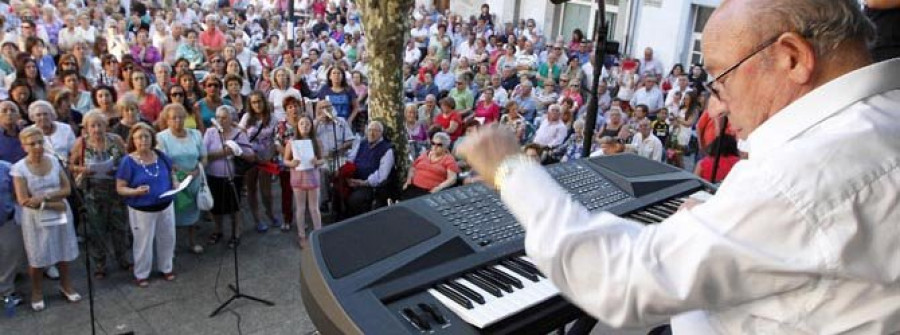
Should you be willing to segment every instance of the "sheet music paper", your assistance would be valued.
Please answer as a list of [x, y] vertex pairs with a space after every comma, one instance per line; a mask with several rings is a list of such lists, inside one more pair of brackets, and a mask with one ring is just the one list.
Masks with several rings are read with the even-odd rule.
[[174, 195], [182, 191], [188, 187], [186, 186], [190, 185], [191, 180], [192, 181], [193, 177], [192, 175], [188, 175], [179, 185], [176, 189], [170, 190], [165, 192], [158, 197], [162, 198]]
[[295, 169], [299, 171], [313, 169], [315, 166], [310, 162], [315, 156], [314, 150], [312, 145], [312, 141], [307, 139], [302, 140], [292, 140], [291, 144], [294, 160], [298, 160], [300, 163]]

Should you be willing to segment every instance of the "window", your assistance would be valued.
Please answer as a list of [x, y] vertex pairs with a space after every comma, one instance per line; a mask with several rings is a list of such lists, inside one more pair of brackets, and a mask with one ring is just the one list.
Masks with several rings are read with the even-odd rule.
[[[594, 39], [595, 18], [596, 10], [596, 0], [572, 0], [568, 2], [560, 5], [562, 9], [557, 20], [558, 34], [564, 36], [567, 41], [571, 38], [571, 34], [574, 29], [581, 29], [585, 35], [585, 39], [591, 40]], [[605, 20], [609, 21], [609, 30], [607, 36], [607, 40], [616, 40], [616, 35], [617, 21], [621, 0], [608, 0], [606, 4], [605, 12], [606, 16]]]
[[690, 53], [689, 58], [690, 64], [703, 64], [703, 57], [701, 45], [702, 37], [702, 33], [708, 20], [715, 9], [712, 7], [693, 5], [692, 12], [693, 24], [691, 37], [688, 42], [690, 46]]

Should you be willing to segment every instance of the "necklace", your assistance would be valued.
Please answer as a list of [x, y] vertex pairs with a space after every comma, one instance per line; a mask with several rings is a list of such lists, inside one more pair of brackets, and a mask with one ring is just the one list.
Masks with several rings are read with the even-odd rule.
[[146, 166], [150, 164], [144, 163], [144, 161], [140, 158], [140, 154], [136, 154], [132, 156], [135, 157], [145, 172], [150, 176], [155, 178], [159, 176], [160, 171], [158, 159], [153, 163], [153, 167], [155, 168], [155, 172], [151, 172], [149, 168]]

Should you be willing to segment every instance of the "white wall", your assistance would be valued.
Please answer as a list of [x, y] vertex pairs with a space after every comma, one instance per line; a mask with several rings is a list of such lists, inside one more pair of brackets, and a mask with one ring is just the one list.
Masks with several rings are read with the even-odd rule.
[[661, 0], [661, 7], [649, 6], [642, 1], [639, 6], [636, 21], [635, 31], [630, 48], [631, 55], [638, 58], [642, 58], [644, 49], [648, 47], [654, 48], [654, 57], [662, 63], [666, 72], [674, 63], [681, 62], [685, 47], [687, 33], [690, 28], [690, 16], [691, 0]]

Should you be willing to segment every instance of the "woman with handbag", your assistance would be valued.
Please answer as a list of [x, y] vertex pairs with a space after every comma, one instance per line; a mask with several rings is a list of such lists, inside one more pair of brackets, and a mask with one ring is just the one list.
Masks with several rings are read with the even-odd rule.
[[122, 138], [115, 134], [107, 131], [108, 122], [101, 111], [95, 110], [86, 114], [83, 119], [84, 134], [76, 140], [70, 158], [70, 167], [78, 188], [82, 191], [87, 216], [85, 221], [90, 247], [89, 255], [94, 266], [94, 276], [98, 279], [106, 278], [106, 265], [113, 255], [107, 255], [107, 243], [112, 244], [115, 259], [123, 270], [129, 269], [132, 265], [128, 258], [129, 242], [129, 230], [125, 208], [122, 198], [116, 194], [114, 176], [121, 159], [125, 154], [125, 144]]
[[[254, 222], [258, 222], [257, 231], [263, 233], [267, 231], [270, 225], [280, 227], [280, 223], [274, 213], [272, 203], [272, 175], [261, 168], [262, 164], [270, 164], [275, 156], [275, 133], [277, 126], [277, 121], [262, 92], [254, 91], [249, 95], [250, 110], [244, 115], [239, 123], [239, 127], [247, 132], [249, 142], [256, 156], [256, 165], [247, 171], [244, 177], [247, 188], [247, 195]], [[269, 224], [259, 218], [259, 201], [257, 197], [258, 192], [261, 196], [266, 215], [269, 220]], [[278, 174], [277, 169], [273, 174]]]
[[[318, 167], [325, 163], [321, 151], [321, 145], [318, 141], [312, 119], [309, 115], [301, 115], [297, 124], [294, 140], [299, 141], [306, 140], [310, 141], [314, 156], [306, 162], [300, 162], [300, 153], [295, 153], [292, 146], [293, 141], [286, 143], [284, 150], [284, 165], [290, 168], [290, 185], [293, 190], [295, 202], [295, 218], [298, 229], [298, 242], [301, 248], [305, 248], [307, 244], [305, 218], [308, 207], [315, 231], [322, 228], [322, 220], [319, 208], [319, 192], [320, 184]], [[296, 170], [302, 163], [306, 163], [306, 169]]]
[[237, 162], [252, 158], [254, 154], [246, 133], [234, 127], [238, 115], [232, 106], [221, 106], [216, 110], [215, 119], [222, 127], [221, 133], [214, 127], [208, 128], [203, 139], [203, 144], [208, 154], [209, 163], [206, 170], [208, 186], [213, 196], [213, 207], [210, 211], [215, 223], [214, 233], [210, 236], [208, 241], [210, 245], [218, 243], [222, 237], [222, 221], [224, 216], [230, 215], [232, 223], [232, 237], [228, 245], [232, 247], [238, 244], [241, 232], [238, 212], [240, 208], [240, 190], [243, 180], [241, 171], [237, 171]]
[[40, 128], [30, 127], [20, 131], [19, 138], [27, 155], [13, 166], [10, 173], [13, 179], [18, 208], [22, 212], [18, 219], [21, 226], [29, 267], [29, 274], [31, 278], [31, 306], [34, 311], [42, 311], [45, 307], [42, 290], [42, 269], [57, 264], [61, 278], [59, 291], [68, 302], [76, 302], [82, 299], [72, 286], [68, 270], [70, 262], [75, 260], [79, 254], [71, 209], [66, 200], [71, 192], [70, 183], [60, 163], [54, 158], [45, 154], [44, 136]]
[[166, 281], [172, 281], [176, 278], [173, 269], [175, 238], [175, 215], [172, 196], [161, 196], [166, 192], [173, 189], [177, 185], [172, 161], [160, 151], [156, 150], [156, 138], [152, 127], [144, 123], [137, 123], [132, 128], [126, 141], [126, 148], [129, 154], [122, 159], [116, 174], [116, 189], [118, 194], [123, 197], [128, 208], [129, 221], [133, 236], [134, 269], [135, 283], [139, 288], [147, 287], [155, 253], [157, 267]]
[[201, 184], [200, 167], [206, 160], [206, 152], [200, 132], [195, 129], [185, 128], [184, 124], [188, 114], [183, 105], [176, 103], [166, 105], [160, 117], [167, 128], [156, 134], [157, 140], [157, 149], [165, 154], [171, 159], [177, 181], [181, 182], [189, 176], [193, 178], [188, 187], [183, 191], [176, 194], [175, 199], [175, 226], [188, 228], [188, 239], [192, 253], [199, 254], [203, 252], [203, 247], [195, 240], [195, 226], [199, 219], [200, 211], [197, 205], [196, 199]]

